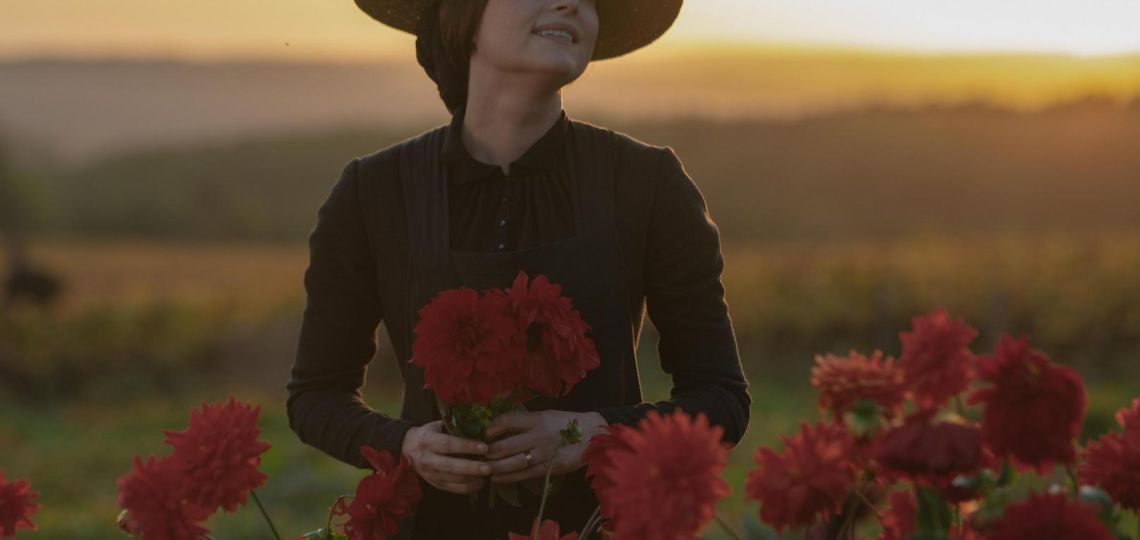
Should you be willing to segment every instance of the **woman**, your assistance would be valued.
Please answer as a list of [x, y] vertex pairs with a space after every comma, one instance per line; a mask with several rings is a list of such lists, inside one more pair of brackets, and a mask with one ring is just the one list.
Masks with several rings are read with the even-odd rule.
[[[522, 506], [470, 507], [467, 494], [485, 490], [491, 482], [535, 481], [543, 476], [568, 420], [577, 418], [585, 433], [584, 441], [559, 451], [552, 470], [564, 480], [543, 516], [558, 521], [564, 533], [579, 530], [597, 505], [580, 457], [585, 445], [609, 423], [635, 425], [649, 410], [703, 412], [725, 429], [724, 439], [735, 446], [746, 429], [751, 404], [720, 279], [723, 266], [717, 228], [708, 215], [704, 198], [671, 148], [649, 145], [623, 134], [568, 118], [562, 108], [560, 89], [580, 77], [589, 61], [620, 56], [656, 40], [676, 19], [682, 0], [441, 0], [356, 0], [376, 20], [417, 35], [417, 56], [452, 115], [450, 123], [348, 163], [322, 207], [310, 236], [310, 264], [304, 277], [308, 297], [287, 406], [291, 425], [302, 440], [343, 461], [365, 468], [358, 448], [364, 444], [409, 457], [425, 491], [414, 517], [401, 528], [401, 538], [505, 538], [508, 532], [528, 532], [539, 501], [522, 489]], [[478, 290], [508, 286], [520, 268], [559, 283], [590, 326], [602, 362], [567, 397], [530, 401], [527, 412], [506, 414], [489, 427], [490, 446], [445, 434], [432, 391], [424, 389], [423, 371], [409, 362], [417, 311], [441, 290], [461, 286]], [[403, 407], [399, 419], [372, 410], [360, 399], [366, 366], [376, 350], [375, 330], [386, 323], [404, 381]], [[634, 352], [646, 309], [660, 334], [659, 350], [662, 367], [674, 377], [671, 400], [642, 404]]]

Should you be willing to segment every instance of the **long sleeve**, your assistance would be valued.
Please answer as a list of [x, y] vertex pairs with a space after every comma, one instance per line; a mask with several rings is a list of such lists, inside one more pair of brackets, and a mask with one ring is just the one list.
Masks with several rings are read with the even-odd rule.
[[354, 159], [345, 166], [329, 195], [318, 211], [317, 222], [309, 237], [310, 261], [303, 277], [307, 298], [295, 361], [287, 388], [289, 394], [286, 407], [290, 426], [303, 442], [316, 447], [334, 458], [361, 468], [369, 467], [358, 450], [364, 444], [389, 451], [399, 460], [404, 436], [414, 423], [375, 411], [364, 402], [361, 390], [365, 380], [366, 367], [377, 349], [376, 331], [382, 319], [376, 267], [362, 213], [357, 174], [359, 159]]
[[659, 333], [658, 350], [662, 369], [673, 377], [670, 400], [626, 406], [612, 406], [598, 409], [607, 422], [634, 425], [652, 409], [667, 415], [678, 407], [691, 415], [704, 412], [712, 424], [724, 427], [724, 440], [736, 444], [741, 440], [748, 424], [751, 402], [721, 281], [724, 263], [720, 248], [719, 230], [708, 214], [705, 199], [672, 149], [666, 146], [660, 157], [657, 185], [650, 217], [644, 275], [647, 312]]

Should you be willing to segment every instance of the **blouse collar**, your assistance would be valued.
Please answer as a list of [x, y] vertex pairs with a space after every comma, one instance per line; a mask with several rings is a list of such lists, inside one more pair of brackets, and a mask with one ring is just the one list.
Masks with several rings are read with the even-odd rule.
[[[510, 165], [510, 176], [533, 174], [557, 169], [563, 163], [566, 152], [566, 142], [569, 123], [568, 116], [563, 108], [554, 125], [521, 156]], [[463, 142], [462, 133], [465, 106], [460, 106], [454, 113], [443, 143], [443, 157], [450, 167], [450, 183], [457, 185], [477, 181], [497, 170], [501, 170], [499, 166], [481, 162], [471, 155]]]

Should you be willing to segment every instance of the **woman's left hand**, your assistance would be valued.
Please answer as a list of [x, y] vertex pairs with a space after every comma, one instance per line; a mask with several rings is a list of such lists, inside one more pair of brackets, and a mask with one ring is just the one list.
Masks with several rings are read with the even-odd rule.
[[[529, 412], [507, 412], [494, 419], [486, 431], [487, 440], [493, 440], [502, 435], [507, 434], [501, 439], [490, 443], [485, 456], [492, 469], [492, 483], [512, 483], [535, 477], [544, 477], [551, 458], [555, 458], [551, 475], [566, 474], [582, 467], [581, 455], [593, 436], [605, 432], [603, 426], [608, 424], [599, 412], [575, 412], [551, 410]], [[561, 432], [572, 419], [577, 419], [583, 435], [580, 442], [565, 446], [559, 451]], [[529, 450], [533, 459], [529, 467], [524, 454]]]

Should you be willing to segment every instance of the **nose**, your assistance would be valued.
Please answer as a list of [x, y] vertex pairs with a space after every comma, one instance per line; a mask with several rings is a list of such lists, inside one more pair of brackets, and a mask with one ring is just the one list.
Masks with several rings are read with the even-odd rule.
[[581, 0], [557, 0], [552, 3], [551, 7], [558, 11], [563, 11], [571, 13], [575, 13], [579, 8]]

